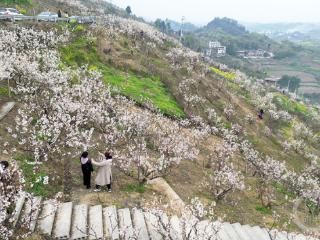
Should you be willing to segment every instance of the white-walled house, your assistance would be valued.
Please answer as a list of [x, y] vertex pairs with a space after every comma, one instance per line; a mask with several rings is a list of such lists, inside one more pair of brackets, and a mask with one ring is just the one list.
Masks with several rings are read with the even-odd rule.
[[218, 41], [210, 41], [208, 45], [209, 45], [209, 47], [205, 52], [206, 56], [211, 57], [222, 57], [226, 55], [226, 46], [222, 46], [220, 42]]

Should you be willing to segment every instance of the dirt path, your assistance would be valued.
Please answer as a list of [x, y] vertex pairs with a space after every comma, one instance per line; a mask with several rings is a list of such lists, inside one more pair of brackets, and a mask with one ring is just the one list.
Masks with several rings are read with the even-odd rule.
[[171, 206], [172, 210], [179, 214], [181, 214], [185, 207], [185, 203], [182, 200], [178, 195], [163, 178], [157, 178], [150, 181], [148, 181], [148, 184], [152, 186], [153, 189], [165, 195], [169, 200], [170, 208]]

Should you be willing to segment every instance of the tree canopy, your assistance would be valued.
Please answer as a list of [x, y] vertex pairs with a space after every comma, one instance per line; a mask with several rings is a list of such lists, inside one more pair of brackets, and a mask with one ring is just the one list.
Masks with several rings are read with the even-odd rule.
[[287, 89], [291, 92], [294, 92], [300, 87], [301, 79], [295, 76], [284, 75], [278, 82], [279, 85], [283, 88], [289, 88]]
[[126, 9], [126, 13], [129, 15], [131, 15], [132, 11], [130, 6], [127, 6]]

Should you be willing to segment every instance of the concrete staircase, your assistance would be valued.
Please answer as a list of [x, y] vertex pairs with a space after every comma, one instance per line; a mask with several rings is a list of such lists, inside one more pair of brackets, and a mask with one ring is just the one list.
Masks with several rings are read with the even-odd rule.
[[13, 223], [17, 228], [21, 222], [27, 221], [27, 226], [31, 232], [37, 232], [46, 236], [50, 239], [109, 239], [114, 240], [118, 239], [131, 240], [158, 240], [165, 239], [182, 240], [186, 239], [201, 240], [209, 239], [226, 240], [300, 240], [313, 239], [300, 234], [299, 235], [291, 233], [273, 231], [274, 238], [269, 236], [268, 230], [257, 226], [242, 225], [238, 223], [218, 222], [202, 221], [193, 221], [197, 218], [190, 218], [190, 222], [185, 223], [177, 216], [168, 217], [165, 213], [160, 214], [155, 214], [151, 212], [145, 212], [139, 209], [116, 209], [115, 205], [104, 208], [100, 205], [90, 206], [83, 204], [76, 205], [71, 202], [61, 203], [55, 203], [52, 201], [44, 201], [39, 197], [27, 198], [22, 194], [17, 201], [15, 210], [13, 214]]

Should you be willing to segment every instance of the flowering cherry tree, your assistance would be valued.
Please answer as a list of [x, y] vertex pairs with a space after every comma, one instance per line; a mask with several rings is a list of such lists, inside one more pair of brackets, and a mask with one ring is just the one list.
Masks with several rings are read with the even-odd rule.
[[12, 162], [10, 167], [5, 169], [1, 163], [0, 166], [0, 239], [8, 239], [12, 236], [13, 232], [10, 217], [10, 212], [12, 208], [14, 208], [15, 203], [17, 199], [17, 194], [22, 191], [24, 179], [21, 172], [16, 164], [17, 163]]

